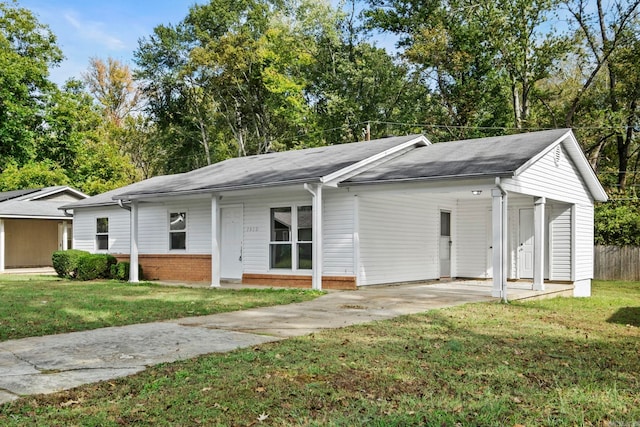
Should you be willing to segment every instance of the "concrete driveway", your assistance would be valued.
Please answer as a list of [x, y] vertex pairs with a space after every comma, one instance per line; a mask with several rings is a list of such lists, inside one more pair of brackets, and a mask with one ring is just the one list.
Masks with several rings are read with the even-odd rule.
[[[5, 403], [24, 395], [51, 393], [86, 384], [134, 374], [156, 364], [190, 358], [209, 353], [224, 352], [332, 328], [336, 328], [472, 302], [491, 301], [489, 285], [485, 282], [441, 282], [396, 286], [376, 287], [350, 291], [332, 292], [312, 301], [294, 304], [166, 321], [7, 341], [0, 343], [0, 403]], [[520, 295], [529, 295], [533, 292], [522, 289]]]

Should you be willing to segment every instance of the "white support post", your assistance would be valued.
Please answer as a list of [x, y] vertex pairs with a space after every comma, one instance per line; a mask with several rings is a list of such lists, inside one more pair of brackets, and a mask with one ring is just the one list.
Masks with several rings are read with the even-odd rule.
[[0, 272], [4, 272], [5, 270], [5, 233], [4, 220], [0, 219]]
[[312, 289], [317, 290], [322, 290], [322, 285], [323, 251], [323, 241], [322, 224], [323, 220], [322, 215], [322, 184], [306, 184], [305, 182], [304, 187], [308, 192], [312, 194]]
[[545, 238], [545, 207], [546, 201], [544, 197], [534, 199], [534, 260], [533, 283], [533, 290], [540, 291], [545, 289], [544, 280]]
[[322, 289], [323, 250], [323, 239], [322, 224], [323, 220], [322, 213], [322, 185], [318, 184], [315, 189], [315, 195], [313, 199], [312, 209], [313, 225], [312, 263], [312, 269], [313, 273], [312, 284], [312, 289], [318, 290]]
[[62, 221], [62, 250], [65, 251], [69, 249], [68, 246], [68, 222], [66, 221]]
[[501, 189], [495, 188], [492, 191], [492, 251], [493, 273], [493, 280], [492, 297], [503, 297], [503, 272], [504, 274], [503, 263], [504, 259], [503, 254], [503, 195]]
[[502, 258], [502, 301], [506, 303], [508, 301], [507, 294], [507, 284], [509, 275], [508, 272], [510, 264], [509, 255], [509, 237], [508, 194], [503, 190], [502, 203]]
[[221, 269], [220, 242], [220, 218], [219, 195], [213, 194], [211, 201], [211, 279], [211, 287], [220, 287]]
[[139, 283], [139, 272], [138, 229], [138, 212], [139, 210], [138, 201], [135, 200], [131, 202], [130, 219], [130, 264], [129, 281], [132, 283]]

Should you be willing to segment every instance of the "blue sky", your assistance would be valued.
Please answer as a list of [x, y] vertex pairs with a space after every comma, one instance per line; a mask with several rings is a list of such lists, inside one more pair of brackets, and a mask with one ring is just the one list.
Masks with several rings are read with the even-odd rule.
[[177, 23], [187, 15], [190, 6], [196, 3], [202, 3], [206, 1], [184, 0], [111, 0], [107, 1], [85, 0], [18, 0], [19, 6], [30, 10], [36, 15], [39, 22], [48, 25], [58, 39], [58, 43], [67, 59], [60, 66], [51, 70], [51, 79], [61, 85], [70, 77], [80, 78], [82, 73], [86, 71], [91, 57], [107, 58], [112, 57], [133, 67], [132, 56], [138, 45], [138, 39], [150, 35], [155, 27], [160, 24]]
[[[134, 68], [133, 55], [138, 46], [138, 39], [151, 35], [155, 27], [161, 24], [176, 24], [186, 17], [190, 7], [195, 4], [205, 4], [209, 0], [30, 0], [18, 0], [19, 6], [31, 10], [36, 16], [40, 23], [48, 25], [58, 39], [58, 43], [66, 58], [60, 66], [50, 70], [51, 79], [60, 86], [69, 78], [81, 78], [82, 73], [87, 71], [90, 58], [95, 57], [105, 59], [112, 57]], [[377, 37], [378, 46], [393, 49], [394, 37]], [[340, 0], [331, 0], [332, 4], [337, 5]]]

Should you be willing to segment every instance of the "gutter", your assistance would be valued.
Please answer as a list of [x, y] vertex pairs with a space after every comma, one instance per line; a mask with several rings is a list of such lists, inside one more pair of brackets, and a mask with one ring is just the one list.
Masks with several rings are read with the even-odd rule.
[[304, 178], [287, 181], [282, 181], [275, 183], [270, 182], [244, 185], [232, 185], [225, 187], [206, 187], [189, 190], [180, 190], [168, 192], [145, 193], [143, 192], [118, 195], [113, 197], [113, 200], [118, 201], [128, 201], [147, 198], [156, 198], [178, 196], [183, 196], [203, 194], [209, 194], [213, 192], [233, 191], [257, 189], [286, 186], [298, 184], [315, 183], [321, 183], [321, 178], [319, 177], [311, 180]]
[[[496, 173], [487, 173], [484, 172], [480, 173], [476, 173], [452, 175], [447, 175], [427, 177], [398, 178], [380, 179], [374, 179], [366, 181], [345, 181], [338, 184], [338, 187], [348, 187], [368, 185], [401, 183], [433, 181], [474, 178], [486, 178], [495, 177], [499, 180]], [[499, 174], [500, 177], [508, 177], [513, 176], [513, 171], [507, 171]]]

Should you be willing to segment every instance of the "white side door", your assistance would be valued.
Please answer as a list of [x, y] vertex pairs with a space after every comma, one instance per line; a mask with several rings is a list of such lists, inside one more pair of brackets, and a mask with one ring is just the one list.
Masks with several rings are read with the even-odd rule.
[[440, 237], [439, 248], [440, 270], [440, 277], [451, 277], [451, 246], [452, 242], [451, 237], [451, 212], [445, 211], [440, 211]]
[[243, 208], [240, 206], [221, 207], [221, 247], [220, 251], [221, 261], [221, 277], [225, 279], [241, 279], [243, 271], [242, 262], [243, 230]]
[[533, 278], [534, 250], [534, 226], [533, 209], [519, 209], [518, 256], [518, 278]]

